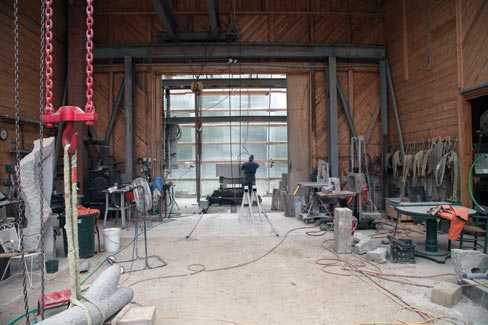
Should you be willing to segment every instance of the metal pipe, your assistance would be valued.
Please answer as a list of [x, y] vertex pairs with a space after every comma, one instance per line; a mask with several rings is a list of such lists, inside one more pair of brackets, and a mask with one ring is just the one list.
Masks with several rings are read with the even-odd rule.
[[189, 239], [196, 228], [203, 217], [203, 215], [206, 213], [204, 212], [206, 211], [202, 210], [198, 219], [188, 234], [188, 235], [185, 236], [186, 239]]
[[109, 141], [110, 137], [118, 110], [124, 91], [125, 83], [125, 79], [123, 79], [120, 86], [114, 105], [113, 105], [110, 119], [109, 124], [105, 133], [104, 139], [103, 139], [101, 144], [102, 146], [102, 166], [108, 166], [109, 150]]
[[403, 138], [401, 130], [400, 122], [398, 114], [398, 110], [395, 93], [394, 91], [390, 70], [388, 60], [386, 60], [386, 74], [388, 85], [389, 91], [391, 98], [392, 103], [395, 122], [395, 125], [397, 130], [400, 149], [402, 160], [405, 155], [404, 148]]
[[125, 96], [124, 101], [126, 117], [125, 134], [126, 139], [125, 144], [125, 181], [132, 181], [134, 177], [134, 121], [133, 98], [133, 64], [132, 57], [126, 56], [124, 59], [124, 86], [125, 90], [124, 92]]
[[357, 137], [357, 134], [354, 125], [354, 123], [350, 114], [350, 110], [348, 104], [345, 99], [345, 98], [340, 82], [339, 78], [337, 76], [337, 90], [339, 94], [342, 104], [348, 123], [351, 132], [353, 137]]
[[328, 137], [328, 155], [331, 173], [331, 177], [339, 177], [340, 173], [339, 172], [338, 145], [338, 128], [337, 121], [338, 117], [337, 106], [337, 91], [336, 58], [335, 56], [329, 56], [327, 62], [327, 77], [328, 103], [327, 121], [329, 134]]

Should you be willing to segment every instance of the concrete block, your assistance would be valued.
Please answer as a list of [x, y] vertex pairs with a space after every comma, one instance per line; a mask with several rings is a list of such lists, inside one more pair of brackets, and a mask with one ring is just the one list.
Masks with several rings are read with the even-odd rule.
[[125, 325], [150, 325], [154, 324], [156, 317], [156, 310], [154, 306], [148, 307], [133, 307], [131, 306], [122, 317], [116, 324]]
[[278, 189], [273, 189], [272, 197], [271, 210], [282, 210], [282, 203], [281, 199], [280, 190]]
[[378, 248], [372, 251], [367, 252], [366, 255], [366, 260], [381, 264], [386, 263], [387, 251], [387, 249], [383, 247], [378, 247]]
[[379, 242], [368, 237], [368, 238], [360, 240], [353, 248], [353, 251], [357, 254], [361, 254], [359, 255], [365, 254], [370, 251], [372, 251], [376, 249], [380, 246], [380, 242]]
[[284, 196], [283, 206], [284, 214], [285, 217], [294, 217], [298, 216], [301, 212], [301, 201], [300, 197], [296, 197], [291, 194], [288, 194]]
[[351, 253], [352, 239], [352, 222], [353, 218], [351, 209], [346, 208], [334, 208], [334, 249], [336, 253], [342, 254]]
[[470, 273], [484, 273], [488, 271], [488, 255], [484, 254], [480, 251], [467, 250], [455, 249], [451, 249], [451, 255], [455, 270], [458, 282], [462, 281], [463, 274]]
[[370, 237], [364, 234], [359, 232], [355, 232], [353, 236], [353, 243], [355, 244], [359, 242], [364, 239], [368, 239]]
[[456, 305], [462, 298], [462, 287], [456, 284], [447, 282], [437, 282], [432, 289], [431, 298], [431, 302], [447, 307], [452, 307]]

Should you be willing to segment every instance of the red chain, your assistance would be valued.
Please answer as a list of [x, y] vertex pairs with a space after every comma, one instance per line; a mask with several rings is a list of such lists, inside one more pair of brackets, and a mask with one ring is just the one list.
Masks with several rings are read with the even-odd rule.
[[52, 55], [53, 49], [52, 41], [53, 37], [52, 31], [53, 23], [53, 19], [52, 0], [46, 0], [46, 13], [45, 30], [46, 35], [45, 54], [46, 52], [45, 61], [46, 65], [45, 74], [45, 106], [45, 114], [49, 115], [53, 113], [53, 107], [52, 103], [53, 99], [53, 95], [52, 91], [53, 85], [52, 77], [53, 73], [52, 65], [53, 63], [53, 59]]
[[93, 14], [94, 10], [93, 5], [93, 0], [87, 0], [86, 15], [87, 13], [86, 24], [87, 28], [86, 33], [86, 99], [85, 112], [90, 113], [94, 112], [94, 108], [92, 100], [93, 96], [93, 92], [92, 88], [93, 82], [93, 67], [92, 63], [93, 59], [93, 40]]

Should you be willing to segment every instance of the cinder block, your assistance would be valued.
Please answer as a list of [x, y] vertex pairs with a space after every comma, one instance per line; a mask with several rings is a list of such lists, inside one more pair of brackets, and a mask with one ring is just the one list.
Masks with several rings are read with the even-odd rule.
[[456, 305], [462, 298], [462, 287], [456, 284], [447, 282], [437, 282], [432, 289], [431, 298], [431, 302], [447, 307], [452, 307]]
[[370, 251], [372, 251], [376, 249], [380, 246], [380, 242], [369, 237], [368, 237], [364, 239], [361, 239], [358, 243], [357, 242], [353, 248], [353, 252], [360, 255], [365, 254]]
[[387, 252], [386, 248], [382, 247], [378, 247], [378, 248], [372, 251], [367, 252], [366, 255], [366, 260], [381, 264], [386, 263], [386, 258]]
[[125, 325], [150, 325], [154, 324], [156, 316], [156, 311], [154, 306], [148, 307], [132, 307], [132, 305], [122, 317], [116, 324]]

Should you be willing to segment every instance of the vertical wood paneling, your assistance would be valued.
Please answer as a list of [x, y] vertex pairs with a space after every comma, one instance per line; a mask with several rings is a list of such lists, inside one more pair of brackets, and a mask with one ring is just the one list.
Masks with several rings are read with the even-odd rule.
[[[40, 78], [39, 73], [40, 59], [40, 2], [36, 1], [20, 0], [19, 5], [19, 72], [20, 78], [19, 83], [20, 117], [39, 121], [39, 98]], [[2, 46], [0, 53], [0, 114], [15, 116], [14, 97], [14, 40], [13, 1], [0, 1], [0, 42]], [[64, 11], [66, 4], [62, 1], [54, 2], [53, 51], [54, 60], [53, 65], [53, 104], [56, 110], [60, 105], [66, 76], [65, 61], [66, 36]], [[11, 142], [15, 140], [15, 129], [13, 121], [0, 121], [0, 127], [8, 130], [9, 136], [7, 140], [0, 142], [0, 180], [4, 180], [7, 176], [4, 165], [15, 164], [15, 156], [9, 152], [13, 147]], [[26, 124], [22, 126], [20, 148], [32, 149], [34, 140], [39, 138], [39, 130], [37, 126]], [[51, 135], [54, 130], [45, 130], [45, 136]]]
[[[379, 106], [379, 80], [378, 71], [373, 72], [353, 72], [353, 82], [348, 84], [348, 76], [352, 73], [344, 72], [338, 72], [339, 77], [344, 94], [352, 94], [353, 98], [352, 116], [355, 128], [358, 135], [365, 135], [370, 125], [371, 119], [375, 111]], [[326, 159], [327, 155], [327, 146], [328, 136], [327, 129], [326, 90], [325, 73], [322, 71], [316, 71], [316, 127], [317, 125], [316, 138], [315, 159]], [[349, 170], [350, 130], [341, 102], [339, 100], [338, 107], [338, 138], [340, 170], [342, 174]], [[367, 150], [370, 155], [379, 155], [380, 151], [380, 120], [378, 118], [372, 122], [372, 129], [369, 143], [367, 145]], [[353, 89], [349, 90], [349, 84], [353, 84]]]
[[[456, 97], [457, 93], [455, 11], [454, 1], [442, 0], [431, 1], [432, 70], [429, 71], [425, 17], [425, 0], [407, 1], [408, 51], [409, 79], [404, 81], [402, 30], [402, 10], [401, 1], [385, 1], [385, 30], [390, 32], [385, 34], [385, 40], [398, 106], [403, 135], [406, 142], [437, 136], [456, 136], [458, 132], [457, 125], [457, 110]], [[391, 116], [390, 121], [390, 142], [397, 143], [397, 133]]]
[[466, 88], [478, 85], [484, 82], [488, 82], [488, 26], [485, 21], [488, 21], [488, 2], [483, 0], [460, 0], [461, 16], [461, 34], [462, 42], [463, 72], [464, 78], [462, 87]]
[[346, 16], [334, 16], [320, 16], [312, 17], [313, 29], [312, 42], [321, 43], [347, 43], [347, 28], [348, 21]]

